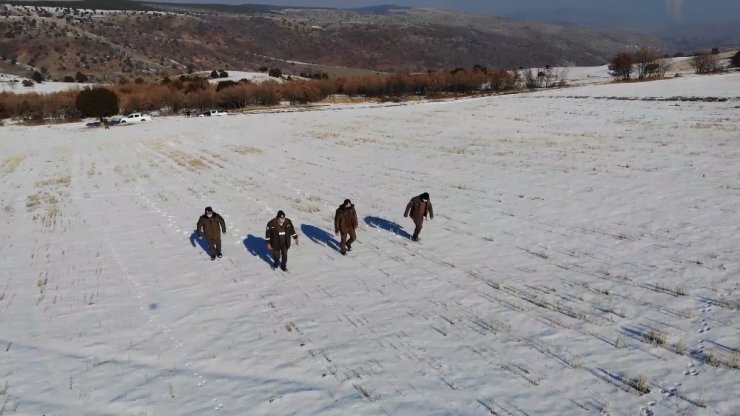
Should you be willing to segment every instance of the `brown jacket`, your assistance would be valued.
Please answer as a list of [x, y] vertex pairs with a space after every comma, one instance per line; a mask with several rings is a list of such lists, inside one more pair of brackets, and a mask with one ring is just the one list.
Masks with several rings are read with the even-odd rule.
[[346, 208], [342, 204], [336, 211], [334, 220], [335, 226], [335, 233], [342, 232], [347, 233], [357, 228], [358, 227], [358, 223], [356, 211], [353, 204], [350, 208]]
[[208, 218], [205, 214], [201, 216], [197, 224], [197, 229], [200, 234], [205, 236], [208, 240], [215, 240], [221, 238], [221, 232], [226, 232], [225, 221], [219, 214], [214, 212], [212, 217]]
[[428, 216], [429, 216], [430, 220], [434, 218], [432, 205], [430, 199], [425, 202], [421, 201], [421, 196], [417, 196], [413, 198], [408, 203], [404, 213], [404, 217], [408, 217], [410, 215], [412, 219], [416, 220], [420, 220]]
[[[278, 224], [277, 217], [268, 222], [266, 229], [266, 233], [265, 238], [273, 249], [286, 248], [290, 248], [291, 242], [291, 237], [297, 239], [298, 236], [290, 219], [286, 218], [282, 228]], [[281, 232], [282, 234], [284, 246], [281, 243]]]

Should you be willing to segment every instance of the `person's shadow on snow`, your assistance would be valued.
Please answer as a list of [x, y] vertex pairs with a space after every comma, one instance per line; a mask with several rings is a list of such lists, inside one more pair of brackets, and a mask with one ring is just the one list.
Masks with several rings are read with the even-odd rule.
[[311, 225], [303, 224], [302, 223], [301, 228], [302, 233], [313, 242], [321, 245], [325, 245], [339, 252], [339, 242], [335, 239], [333, 235], [326, 231], [317, 227]]
[[201, 237], [197, 231], [198, 230], [194, 230], [190, 237], [190, 242], [193, 247], [197, 247], [199, 245], [206, 254], [208, 254], [208, 243], [205, 239]]
[[252, 235], [248, 235], [246, 239], [243, 240], [243, 244], [250, 254], [261, 259], [272, 267], [273, 262], [270, 251], [267, 247], [267, 243], [265, 239]]
[[364, 220], [366, 224], [373, 228], [377, 228], [391, 232], [401, 237], [409, 239], [413, 236], [404, 230], [402, 226], [394, 222], [378, 217], [370, 216], [366, 216]]

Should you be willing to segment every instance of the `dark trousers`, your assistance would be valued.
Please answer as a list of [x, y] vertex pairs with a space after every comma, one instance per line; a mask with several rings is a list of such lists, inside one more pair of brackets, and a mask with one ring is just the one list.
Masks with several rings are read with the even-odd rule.
[[221, 239], [219, 238], [214, 239], [208, 238], [208, 251], [211, 256], [216, 256], [216, 255], [221, 253]]
[[354, 229], [346, 231], [340, 231], [341, 240], [340, 251], [343, 255], [347, 251], [347, 247], [351, 245], [356, 239], [356, 234]]
[[272, 256], [274, 263], [274, 267], [286, 268], [287, 264], [288, 254], [288, 248], [286, 247], [278, 248], [273, 246], [272, 252]]
[[414, 235], [413, 233], [412, 240], [417, 240], [422, 229], [423, 223], [424, 218], [422, 217], [420, 218], [415, 218], [413, 219], [415, 226]]

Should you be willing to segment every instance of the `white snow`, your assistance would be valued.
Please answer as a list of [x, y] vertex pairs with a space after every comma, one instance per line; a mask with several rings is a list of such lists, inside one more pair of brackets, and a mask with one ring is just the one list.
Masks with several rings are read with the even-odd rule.
[[[105, 130], [72, 125], [0, 128], [0, 413], [31, 415], [287, 415], [607, 415], [739, 415], [738, 370], [704, 363], [707, 356], [730, 364], [738, 355], [740, 344], [740, 102], [673, 102], [570, 98], [538, 93], [381, 107], [330, 107], [315, 111], [208, 118], [159, 118], [149, 123]], [[607, 97], [622, 94], [713, 96], [737, 86], [739, 74], [590, 88], [578, 95]], [[264, 225], [280, 208], [286, 211], [300, 233], [300, 245], [290, 250], [289, 273], [271, 271], [264, 257]], [[206, 204], [225, 216], [224, 258], [212, 263], [191, 233]], [[356, 202], [361, 224], [354, 250], [344, 257], [333, 249], [333, 210], [346, 197]], [[409, 197], [428, 190], [437, 216], [425, 224], [420, 245], [406, 240], [413, 223], [401, 216]], [[644, 377], [651, 392], [641, 396], [623, 380]], [[666, 345], [652, 345], [641, 340], [652, 329], [665, 336]]]
[[654, 81], [629, 83], [614, 83], [607, 85], [581, 86], [573, 88], [557, 89], [536, 92], [537, 96], [576, 96], [637, 98], [641, 99], [652, 98], [677, 98], [681, 97], [688, 98], [694, 97], [705, 98], [711, 97], [722, 98], [735, 98], [740, 100], [740, 74], [736, 73], [705, 76], [699, 76], [695, 75]]
[[[209, 82], [213, 84], [217, 84], [222, 81], [232, 81], [237, 82], [244, 79], [257, 83], [260, 83], [268, 81], [272, 81], [280, 83], [285, 81], [281, 78], [270, 77], [268, 73], [252, 72], [236, 71], [226, 70], [229, 76], [224, 78], [220, 78], [210, 79], [209, 77]], [[210, 76], [210, 72], [202, 72], [203, 76]]]
[[9, 74], [0, 73], [0, 92], [12, 92], [18, 94], [35, 92], [38, 93], [51, 93], [72, 90], [80, 90], [90, 84], [86, 84], [46, 81], [39, 84], [39, 83], [34, 82], [34, 86], [28, 87], [23, 86], [22, 83], [25, 78]]

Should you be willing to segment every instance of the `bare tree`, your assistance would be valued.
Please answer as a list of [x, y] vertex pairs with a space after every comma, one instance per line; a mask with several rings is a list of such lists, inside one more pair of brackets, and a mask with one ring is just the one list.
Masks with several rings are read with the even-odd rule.
[[699, 53], [690, 59], [690, 64], [697, 74], [707, 74], [719, 72], [721, 68], [719, 55], [714, 54], [704, 51]]
[[608, 66], [609, 74], [618, 80], [629, 80], [633, 72], [634, 60], [633, 55], [627, 52], [620, 52], [611, 59]]
[[634, 57], [635, 68], [639, 79], [643, 79], [653, 77], [658, 71], [659, 67], [658, 61], [662, 59], [662, 55], [658, 50], [647, 47], [640, 48], [635, 54]]

